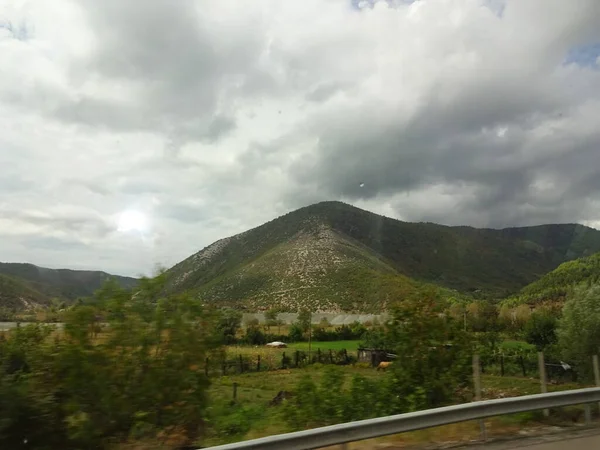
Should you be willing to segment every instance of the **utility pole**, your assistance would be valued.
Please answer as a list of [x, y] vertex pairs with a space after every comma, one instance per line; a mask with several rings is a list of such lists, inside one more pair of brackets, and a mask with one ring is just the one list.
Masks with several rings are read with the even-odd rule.
[[311, 359], [311, 348], [312, 328], [312, 311], [309, 311], [309, 332], [308, 351], [308, 359], [310, 365]]

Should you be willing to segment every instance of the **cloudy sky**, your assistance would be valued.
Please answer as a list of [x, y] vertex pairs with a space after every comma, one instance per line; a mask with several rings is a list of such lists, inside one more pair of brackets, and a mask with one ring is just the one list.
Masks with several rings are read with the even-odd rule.
[[0, 261], [25, 261], [51, 267], [90, 268], [131, 275], [151, 272], [158, 264], [168, 267], [219, 238], [240, 232], [295, 208], [323, 200], [340, 200], [402, 220], [498, 227], [556, 222], [580, 222], [600, 227], [600, 0], [423, 0], [417, 1], [283, 0], [0, 0]]

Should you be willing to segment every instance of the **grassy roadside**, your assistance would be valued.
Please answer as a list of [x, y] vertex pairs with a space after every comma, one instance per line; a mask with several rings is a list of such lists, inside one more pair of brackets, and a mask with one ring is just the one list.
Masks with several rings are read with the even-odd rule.
[[[210, 415], [219, 434], [210, 434], [202, 445], [214, 445], [261, 437], [290, 431], [281, 415], [281, 407], [268, 405], [280, 391], [293, 391], [297, 383], [303, 375], [308, 375], [317, 382], [325, 367], [317, 364], [306, 368], [282, 370], [259, 373], [248, 373], [215, 378], [210, 391], [211, 398], [215, 406], [211, 408]], [[363, 442], [349, 448], [373, 449], [381, 444], [412, 445], [434, 442], [467, 442], [479, 439], [479, 422], [465, 422], [441, 427], [396, 435]], [[485, 420], [488, 436], [493, 437], [520, 433], [523, 429], [557, 425], [572, 424], [583, 419], [583, 409], [579, 407], [572, 407], [554, 411], [550, 418], [544, 418], [540, 411], [531, 412], [492, 418]], [[483, 399], [501, 398], [539, 393], [540, 389], [539, 379], [531, 378], [486, 375], [482, 377]], [[343, 366], [341, 368], [349, 378], [355, 374], [371, 378], [386, 376], [370, 368]], [[573, 383], [548, 385], [549, 392], [581, 388], [583, 386]], [[233, 384], [237, 383], [237, 401], [233, 404]]]

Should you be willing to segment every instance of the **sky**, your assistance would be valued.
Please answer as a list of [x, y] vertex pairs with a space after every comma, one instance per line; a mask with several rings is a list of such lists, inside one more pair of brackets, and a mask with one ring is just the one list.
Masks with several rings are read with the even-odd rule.
[[158, 266], [169, 267], [218, 239], [241, 232], [297, 208], [324, 200], [340, 200], [396, 219], [484, 227], [522, 226], [546, 223], [577, 222], [600, 228], [600, 2], [596, 0], [305, 0], [298, 2], [275, 0], [51, 0], [0, 0], [0, 260], [79, 269], [97, 269], [124, 275], [151, 274]]

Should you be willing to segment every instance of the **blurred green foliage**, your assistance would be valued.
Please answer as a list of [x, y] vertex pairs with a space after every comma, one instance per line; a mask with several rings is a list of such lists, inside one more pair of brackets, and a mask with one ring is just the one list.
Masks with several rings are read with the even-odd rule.
[[219, 351], [220, 337], [211, 314], [203, 310], [197, 301], [186, 295], [162, 296], [164, 275], [153, 279], [143, 279], [135, 293], [121, 288], [114, 282], [107, 283], [95, 296], [93, 302], [72, 308], [67, 314], [63, 333], [57, 333], [54, 328], [38, 324], [16, 328], [0, 340], [0, 447], [14, 449], [25, 448], [48, 449], [103, 449], [120, 442], [155, 437], [174, 439], [184, 444], [194, 442], [201, 434], [206, 404], [206, 391], [209, 383], [202, 368], [208, 355]]

